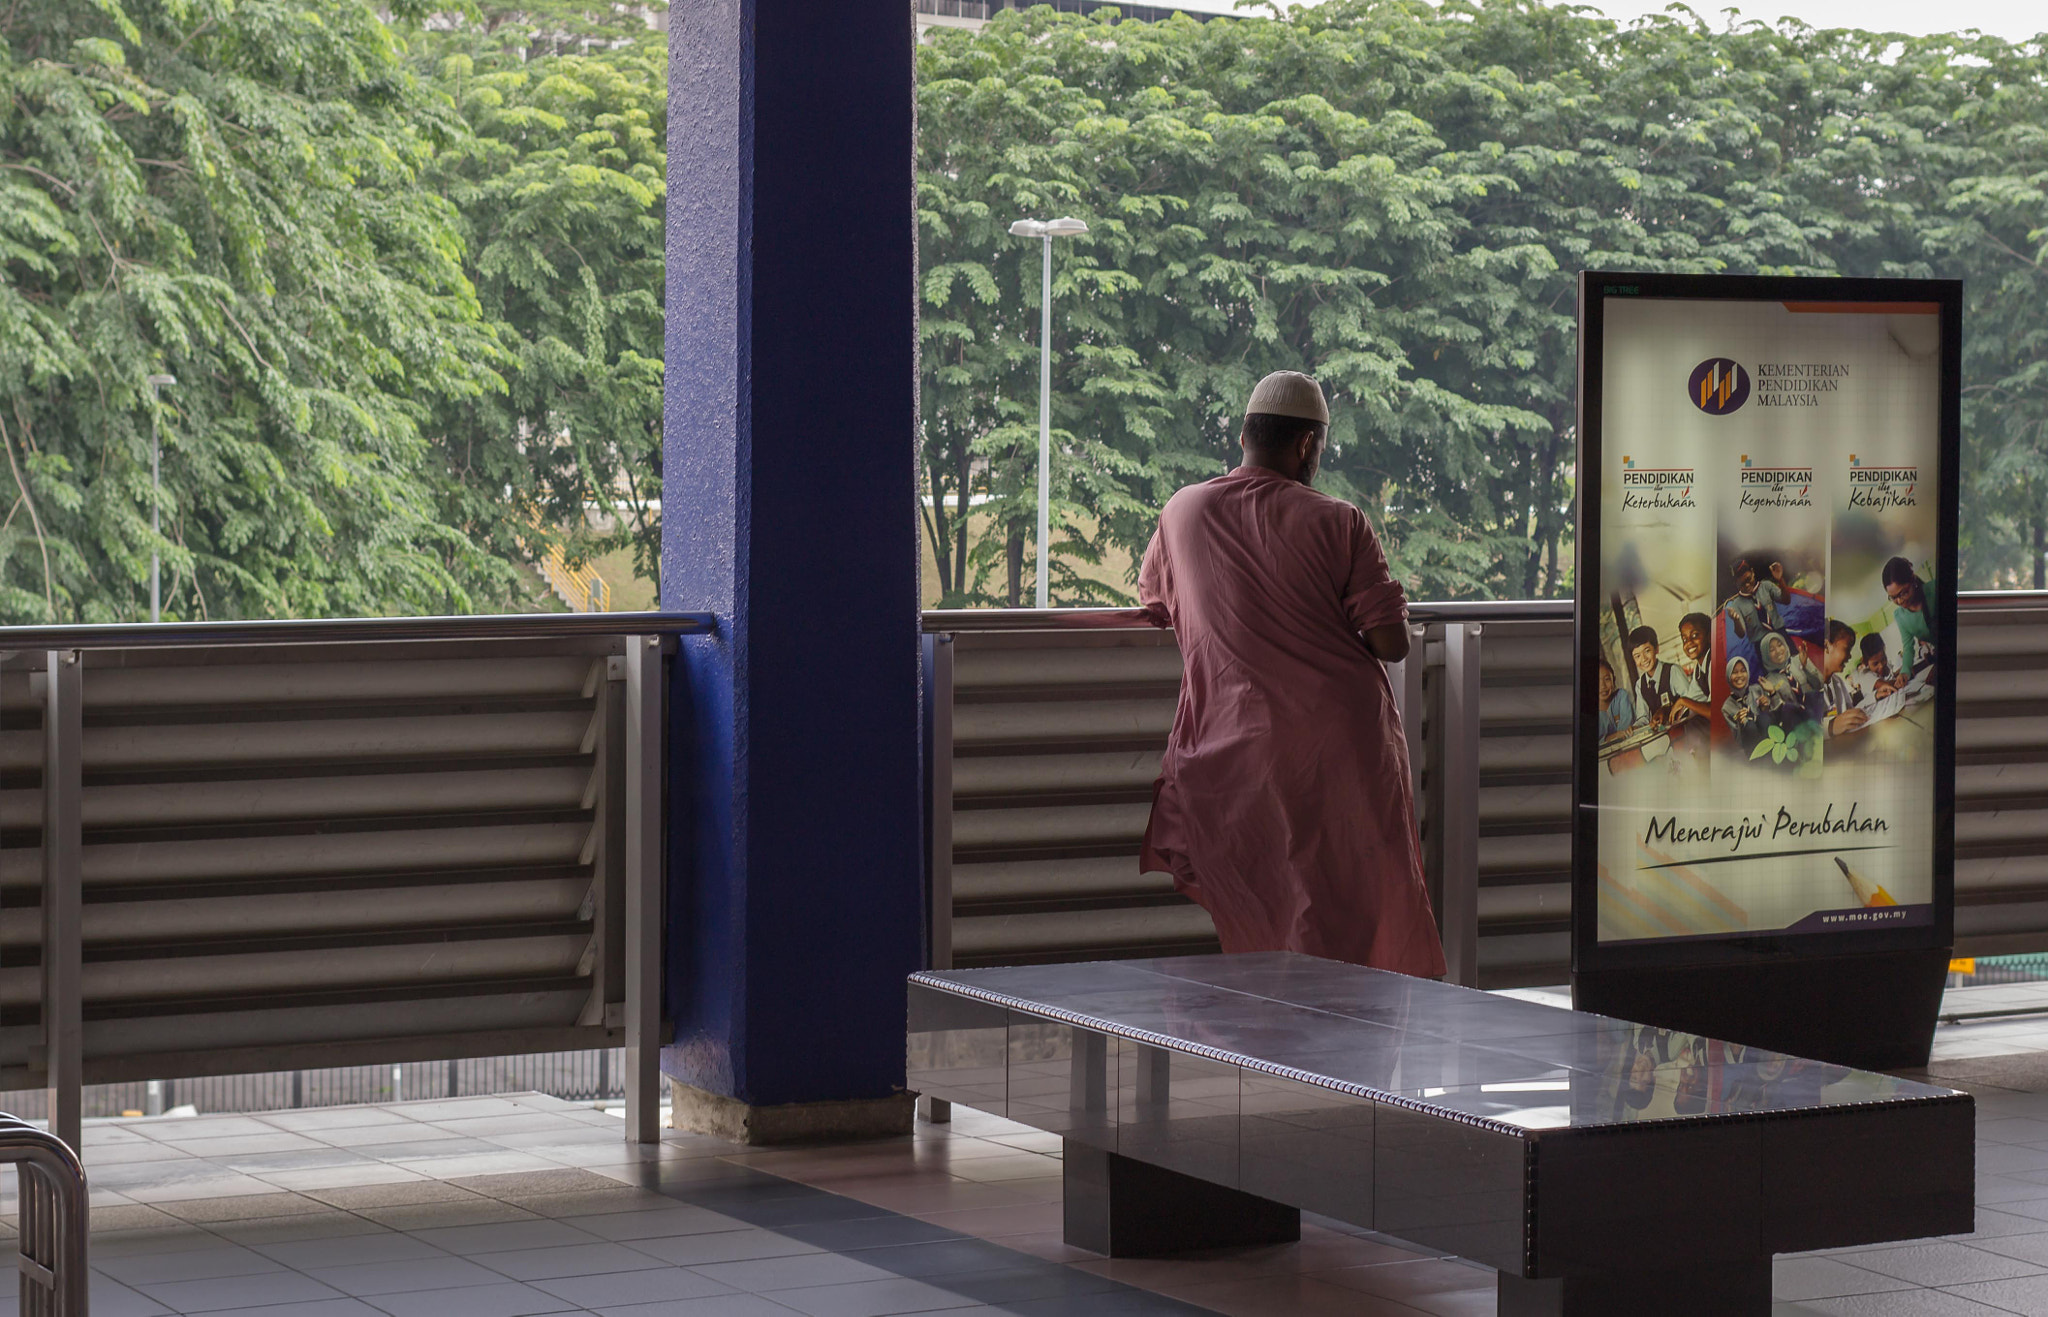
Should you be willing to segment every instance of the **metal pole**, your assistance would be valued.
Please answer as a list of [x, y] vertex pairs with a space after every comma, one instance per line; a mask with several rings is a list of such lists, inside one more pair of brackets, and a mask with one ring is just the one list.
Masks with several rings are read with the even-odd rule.
[[155, 405], [156, 389], [152, 386], [152, 523], [153, 541], [151, 559], [151, 623], [160, 622], [160, 556], [155, 540], [160, 538], [160, 445], [159, 422]]
[[50, 1131], [75, 1150], [79, 1145], [82, 1113], [81, 925], [82, 663], [77, 651], [46, 652], [44, 724], [42, 870], [42, 986], [41, 1013]]
[[1478, 899], [1479, 767], [1481, 716], [1481, 625], [1449, 624], [1444, 627], [1444, 735], [1436, 742], [1443, 747], [1442, 760], [1433, 767], [1441, 784], [1442, 866], [1442, 928], [1447, 982], [1478, 987]]
[[653, 636], [627, 637], [625, 771], [626, 827], [624, 863], [625, 893], [625, 1138], [632, 1143], [660, 1142], [662, 976], [664, 859], [663, 852], [663, 664], [660, 638]]
[[1043, 239], [1040, 418], [1038, 484], [1036, 607], [1043, 610], [1049, 606], [1049, 428], [1052, 247], [1052, 236], [1048, 233]]

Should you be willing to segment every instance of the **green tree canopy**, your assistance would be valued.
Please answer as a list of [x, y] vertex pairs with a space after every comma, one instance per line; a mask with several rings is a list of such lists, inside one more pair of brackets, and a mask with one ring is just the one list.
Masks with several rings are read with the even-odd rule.
[[[500, 351], [462, 268], [463, 247], [453, 205], [419, 184], [434, 150], [464, 133], [449, 104], [407, 69], [401, 37], [361, 0], [41, 0], [0, 12], [0, 437], [7, 455], [0, 540], [0, 619], [123, 620], [147, 615], [150, 552], [162, 553], [168, 617], [345, 615], [469, 609], [505, 597], [514, 574], [440, 518], [435, 483], [419, 479], [435, 438], [424, 428], [439, 407], [495, 394]], [[163, 433], [162, 538], [150, 534], [151, 424]], [[160, 372], [178, 379], [153, 409], [145, 377]]]
[[[1681, 12], [1628, 25], [1534, 0], [1333, 0], [1280, 17], [1123, 23], [1112, 13], [1003, 12], [979, 33], [936, 31], [919, 53], [921, 233], [924, 279], [926, 525], [950, 603], [1015, 601], [1028, 515], [1034, 496], [1038, 251], [1004, 233], [1012, 218], [1073, 212], [1092, 230], [1056, 248], [1056, 552], [1078, 561], [1141, 550], [1157, 508], [1176, 486], [1225, 469], [1249, 383], [1271, 368], [1308, 368], [1328, 384], [1338, 406], [1324, 486], [1363, 505], [1381, 525], [1397, 570], [1425, 597], [1558, 596], [1572, 581], [1574, 278], [1579, 268], [1966, 276], [1971, 298], [1972, 584], [2011, 574], [2020, 529], [2042, 523], [2042, 329], [2044, 48], [1975, 36], [1929, 38], [1751, 23], [1720, 30]], [[1120, 593], [1056, 565], [1056, 598], [1089, 603]]]
[[498, 329], [506, 391], [476, 399], [447, 399], [435, 425], [449, 460], [448, 518], [475, 542], [517, 561], [537, 543], [561, 539], [572, 558], [629, 543], [643, 577], [658, 579], [662, 392], [666, 82], [662, 52], [656, 43], [585, 55], [524, 56], [523, 50], [449, 54], [437, 62], [437, 82], [452, 98], [471, 131], [438, 154], [425, 177], [456, 209], [483, 315]]

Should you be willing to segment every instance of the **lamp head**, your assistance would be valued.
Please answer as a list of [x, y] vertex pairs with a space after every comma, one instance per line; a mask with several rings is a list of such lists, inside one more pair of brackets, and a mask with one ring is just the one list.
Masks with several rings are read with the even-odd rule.
[[160, 373], [147, 376], [145, 382], [153, 388], [176, 385], [177, 381], [173, 375]]
[[1040, 238], [1045, 236], [1047, 227], [1044, 222], [1030, 219], [1020, 219], [1012, 224], [1009, 228], [1009, 233], [1014, 236], [1033, 238]]
[[1061, 217], [1048, 222], [1043, 227], [1045, 233], [1052, 237], [1073, 236], [1088, 233], [1088, 227], [1084, 221], [1071, 217]]

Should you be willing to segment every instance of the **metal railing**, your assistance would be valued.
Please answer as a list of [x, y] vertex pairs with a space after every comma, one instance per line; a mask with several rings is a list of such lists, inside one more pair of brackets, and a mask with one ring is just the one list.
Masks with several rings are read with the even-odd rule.
[[[926, 614], [933, 965], [961, 966], [1169, 953], [1215, 946], [1213, 925], [1160, 874], [1140, 875], [1136, 858], [1178, 690], [1180, 659], [1170, 634], [1151, 628], [1137, 609], [937, 611]], [[1489, 988], [1559, 983], [1569, 977], [1572, 613], [1569, 600], [1414, 605], [1411, 658], [1391, 674], [1409, 735], [1426, 867], [1453, 981]], [[1965, 594], [1958, 599], [1957, 954], [2048, 951], [2048, 594]]]
[[[622, 1048], [480, 1057], [246, 1074], [212, 1075], [84, 1086], [82, 1105], [84, 1120], [190, 1113], [198, 1115], [273, 1111], [535, 1092], [567, 1101], [583, 1103], [617, 1102], [625, 1097], [627, 1072]], [[30, 1089], [0, 1093], [0, 1106], [31, 1122], [49, 1119], [48, 1090]]]
[[89, 1198], [84, 1169], [73, 1147], [52, 1134], [4, 1113], [0, 1113], [0, 1161], [14, 1163], [18, 1180], [17, 1264], [19, 1275], [19, 1310], [23, 1317], [86, 1317], [88, 1310], [88, 1272]]
[[710, 630], [706, 615], [613, 614], [20, 628], [0, 637], [0, 1088], [48, 1087], [52, 1128], [75, 1143], [85, 1084], [625, 1047], [629, 1138], [658, 1138], [665, 655], [673, 636]]

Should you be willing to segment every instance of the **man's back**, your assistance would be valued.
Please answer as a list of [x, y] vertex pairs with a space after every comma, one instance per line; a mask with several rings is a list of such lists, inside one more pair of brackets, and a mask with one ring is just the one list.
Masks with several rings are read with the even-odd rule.
[[[1322, 699], [1325, 679], [1351, 688], [1381, 672], [1359, 633], [1406, 619], [1402, 588], [1392, 580], [1377, 540], [1359, 509], [1271, 471], [1242, 467], [1227, 476], [1181, 490], [1169, 501], [1140, 581], [1141, 600], [1158, 618], [1171, 618], [1188, 663], [1215, 667], [1214, 678], [1268, 700]], [[1317, 680], [1313, 691], [1257, 679], [1277, 664]]]
[[1173, 496], [1139, 574], [1141, 600], [1157, 621], [1175, 627], [1186, 665], [1180, 702], [1158, 785], [1143, 858], [1148, 868], [1174, 873], [1177, 887], [1210, 910], [1226, 951], [1291, 949], [1430, 977], [1444, 970], [1420, 870], [1405, 739], [1386, 673], [1359, 633], [1405, 623], [1406, 601], [1362, 512], [1279, 472], [1248, 466]]

